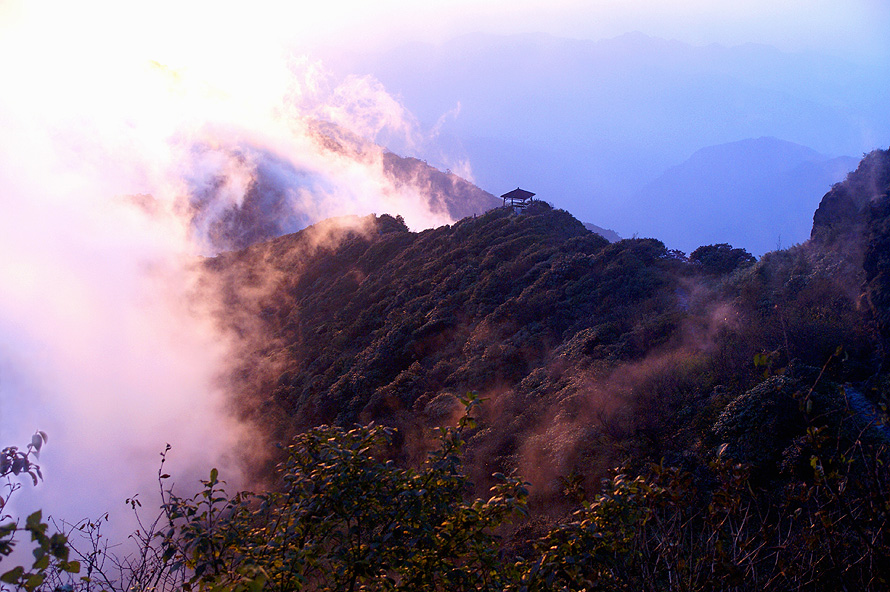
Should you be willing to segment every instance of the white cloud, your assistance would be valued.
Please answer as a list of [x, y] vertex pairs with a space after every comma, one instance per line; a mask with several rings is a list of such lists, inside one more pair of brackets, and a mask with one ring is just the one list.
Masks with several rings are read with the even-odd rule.
[[[159, 453], [168, 441], [174, 446], [171, 458], [183, 482], [220, 464], [237, 483], [237, 465], [231, 455], [244, 433], [228, 413], [218, 380], [227, 356], [226, 341], [193, 298], [195, 258], [215, 246], [196, 220], [213, 225], [213, 207], [222, 211], [243, 203], [264, 164], [269, 164], [271, 182], [303, 222], [340, 214], [400, 213], [416, 229], [451, 221], [409, 189], [397, 189], [383, 175], [378, 148], [359, 156], [323, 149], [314, 134], [313, 120], [321, 117], [373, 139], [384, 132], [412, 136], [411, 115], [369, 79], [331, 80], [317, 62], [292, 57], [280, 43], [288, 23], [267, 4], [250, 14], [221, 11], [216, 4], [159, 2], [137, 8], [109, 2], [61, 3], [52, 6], [7, 2], [0, 4], [0, 74], [5, 90], [0, 95], [0, 309], [0, 446], [26, 443], [37, 427], [50, 433], [50, 443], [41, 458], [47, 481], [34, 492], [19, 495], [71, 520], [122, 509], [125, 496], [153, 491]], [[123, 196], [150, 194], [153, 200], [150, 215]], [[195, 218], [196, 198], [210, 195], [210, 210]], [[258, 18], [269, 18], [269, 35], [252, 27]]]

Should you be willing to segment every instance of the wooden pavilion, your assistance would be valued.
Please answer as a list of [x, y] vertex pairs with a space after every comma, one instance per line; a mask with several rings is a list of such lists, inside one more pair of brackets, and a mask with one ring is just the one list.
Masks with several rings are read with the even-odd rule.
[[514, 208], [514, 210], [521, 210], [528, 206], [533, 199], [534, 193], [518, 188], [502, 195], [504, 206], [510, 206]]

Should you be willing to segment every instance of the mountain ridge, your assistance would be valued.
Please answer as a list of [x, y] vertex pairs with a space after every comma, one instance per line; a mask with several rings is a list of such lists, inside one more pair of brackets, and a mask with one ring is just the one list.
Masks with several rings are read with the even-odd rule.
[[[871, 402], [890, 396], [890, 390], [867, 380], [878, 372], [886, 334], [872, 328], [887, 316], [881, 304], [889, 292], [872, 262], [881, 250], [871, 246], [871, 258], [852, 259], [815, 241], [767, 254], [756, 262], [723, 244], [699, 249], [688, 259], [654, 239], [626, 239], [610, 244], [563, 211], [537, 201], [519, 216], [507, 207], [416, 234], [391, 215], [354, 218], [332, 225], [315, 225], [303, 231], [206, 260], [205, 288], [218, 296], [219, 315], [237, 345], [227, 383], [244, 418], [261, 426], [266, 438], [276, 441], [319, 423], [379, 422], [399, 429], [398, 452], [403, 460], [424, 458], [428, 430], [454, 419], [460, 395], [473, 390], [486, 399], [478, 414], [479, 428], [467, 442], [471, 477], [483, 488], [494, 471], [536, 475], [535, 500], [558, 499], [560, 478], [577, 471], [591, 488], [610, 466], [709, 454], [716, 441], [748, 430], [713, 427], [748, 424], [737, 416], [764, 395], [756, 389], [771, 372], [796, 377], [794, 385], [811, 379], [841, 345], [845, 356], [825, 371], [822, 381], [856, 384]], [[778, 435], [783, 445], [764, 438], [770, 453], [750, 452], [764, 478], [777, 478], [775, 456], [797, 432], [790, 428]], [[876, 246], [890, 234], [875, 217], [867, 231], [857, 225], [850, 231]], [[841, 188], [856, 192], [863, 174], [852, 175], [823, 198], [825, 208]], [[889, 170], [876, 155], [869, 171]], [[860, 306], [864, 279], [870, 309]], [[726, 407], [739, 396], [749, 403]]]

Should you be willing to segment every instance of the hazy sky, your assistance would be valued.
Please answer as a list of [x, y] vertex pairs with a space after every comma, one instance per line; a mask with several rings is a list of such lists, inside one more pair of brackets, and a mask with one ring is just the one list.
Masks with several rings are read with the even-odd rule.
[[[221, 3], [217, 2], [161, 0], [136, 4], [101, 0], [29, 3], [19, 0], [0, 0], [0, 47], [8, 58], [1, 66], [8, 91], [18, 94], [26, 111], [38, 106], [51, 118], [61, 109], [77, 115], [95, 108], [96, 103], [107, 99], [109, 109], [122, 100], [120, 89], [134, 85], [147, 64], [156, 63], [198, 81], [214, 91], [237, 93], [243, 101], [264, 102], [284, 95], [290, 73], [280, 66], [300, 55], [319, 56], [386, 49], [411, 40], [443, 41], [459, 34], [477, 31], [496, 33], [544, 32], [560, 36], [591, 39], [610, 38], [632, 30], [695, 44], [719, 43], [729, 45], [751, 42], [773, 45], [784, 50], [820, 50], [853, 59], [872, 68], [890, 69], [890, 4], [884, 0], [748, 0], [744, 2], [639, 0], [559, 1], [521, 0], [432, 0], [424, 2], [409, 0], [350, 1]], [[62, 102], [59, 93], [69, 93]]]
[[734, 44], [749, 42], [770, 44], [786, 50], [819, 49], [870, 59], [877, 54], [886, 55], [890, 44], [886, 33], [890, 19], [888, 4], [879, 0], [785, 0], [781, 2], [762, 0], [732, 2], [708, 0], [663, 1], [655, 0], [563, 1], [543, 2], [536, 0], [496, 1], [449, 0], [419, 3], [401, 0], [391, 0], [374, 3], [335, 2], [319, 6], [306, 23], [328, 23], [302, 32], [315, 43], [325, 44], [329, 37], [337, 44], [370, 43], [392, 43], [404, 38], [439, 40], [462, 33], [481, 31], [505, 34], [538, 31], [575, 38], [598, 39], [636, 30], [655, 36], [677, 39], [695, 44], [717, 43]]
[[504, 34], [537, 31], [576, 38], [597, 39], [636, 30], [655, 36], [673, 38], [695, 44], [720, 43], [729, 45], [750, 42], [770, 44], [785, 50], [818, 49], [876, 63], [890, 54], [890, 4], [882, 0], [748, 0], [741, 2], [706, 0], [665, 1], [661, 0], [558, 0], [545, 2], [538, 0], [429, 0], [423, 3], [412, 0], [281, 2], [224, 3], [205, 1], [186, 2], [165, 0], [140, 4], [100, 1], [38, 3], [26, 11], [24, 1], [0, 0], [0, 20], [8, 30], [18, 29], [41, 42], [45, 51], [99, 52], [107, 59], [143, 54], [157, 60], [190, 65], [227, 62], [237, 68], [247, 58], [288, 46], [300, 49], [364, 49], [391, 46], [407, 40], [441, 40], [467, 32], [480, 31]]

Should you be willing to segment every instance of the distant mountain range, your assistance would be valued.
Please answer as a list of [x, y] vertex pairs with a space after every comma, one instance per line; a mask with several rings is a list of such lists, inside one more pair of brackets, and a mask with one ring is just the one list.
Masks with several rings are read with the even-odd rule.
[[[239, 145], [200, 147], [218, 159], [249, 163], [249, 179], [239, 200], [231, 199], [227, 179], [228, 171], [221, 171], [214, 181], [197, 186], [188, 204], [193, 232], [201, 236], [210, 251], [236, 250], [298, 230], [318, 221], [318, 204], [327, 201], [331, 179], [320, 172], [304, 166], [282, 154], [243, 141]], [[383, 195], [381, 203], [389, 203], [402, 210], [393, 213], [408, 216], [408, 211], [429, 211], [444, 222], [479, 214], [502, 204], [501, 200], [452, 172], [443, 172], [419, 159], [402, 157], [370, 142], [365, 141], [334, 125], [319, 122], [315, 127], [313, 137], [318, 151], [353, 163], [379, 182], [375, 190]], [[131, 201], [148, 212], [156, 205], [150, 196], [134, 196]], [[302, 193], [307, 196], [308, 202], [301, 198]]]
[[805, 241], [809, 236], [813, 218], [805, 213], [814, 211], [822, 194], [856, 167], [857, 160], [850, 157], [830, 158], [806, 147], [772, 138], [766, 137], [703, 148], [683, 163], [669, 169], [637, 193], [632, 204], [640, 213], [633, 228], [636, 235], [658, 237], [670, 247], [689, 252], [704, 244], [727, 243], [744, 247], [756, 255]]
[[594, 224], [590, 223], [583, 223], [584, 227], [593, 232], [601, 236], [610, 242], [615, 242], [622, 239], [617, 233], [612, 230], [602, 228]]
[[[476, 184], [495, 193], [519, 185], [537, 193], [540, 198], [629, 237], [640, 229], [638, 197], [643, 188], [702, 148], [762, 137], [779, 138], [829, 156], [856, 155], [876, 148], [875, 142], [890, 136], [890, 117], [884, 107], [890, 99], [885, 72], [870, 71], [839, 59], [810, 53], [789, 53], [764, 45], [695, 46], [634, 33], [599, 41], [572, 40], [540, 34], [505, 36], [470, 34], [439, 45], [418, 43], [381, 54], [355, 56], [333, 62], [336, 71], [375, 75], [426, 127], [437, 129], [437, 135], [413, 153], [444, 167], [443, 152], [468, 156]], [[829, 178], [818, 165], [807, 180], [805, 167], [791, 176], [816, 189], [797, 210], [800, 219], [808, 219]], [[759, 252], [776, 246], [779, 233], [785, 245], [806, 238], [797, 230], [770, 229], [752, 243], [741, 240], [738, 245]], [[707, 228], [729, 228], [736, 222], [734, 213], [707, 219]], [[683, 246], [733, 238], [701, 235]], [[717, 175], [712, 180], [701, 179], [701, 185], [719, 187]], [[395, 152], [410, 153], [409, 147], [391, 146]], [[766, 179], [771, 169], [751, 174]], [[748, 195], [754, 209], [760, 208], [754, 195]], [[772, 206], [774, 195], [763, 198]]]
[[383, 169], [388, 178], [398, 186], [408, 186], [414, 188], [422, 198], [428, 201], [432, 209], [444, 210], [455, 220], [483, 213], [491, 209], [502, 205], [502, 200], [455, 174], [449, 171], [443, 172], [423, 161], [413, 158], [402, 157], [387, 151], [383, 156]]

